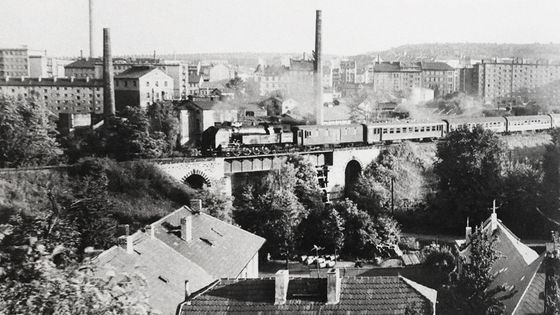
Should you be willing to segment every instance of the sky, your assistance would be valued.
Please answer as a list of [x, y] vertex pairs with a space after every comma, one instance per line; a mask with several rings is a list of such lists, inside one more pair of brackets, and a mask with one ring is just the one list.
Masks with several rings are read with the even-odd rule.
[[[113, 55], [159, 53], [275, 52], [281, 53], [310, 52], [314, 44], [315, 9], [323, 10], [323, 49], [326, 54], [350, 55], [385, 49], [405, 44], [457, 42], [524, 43], [560, 43], [560, 0], [94, 0], [95, 56], [102, 53], [102, 27], [111, 27]], [[18, 47], [25, 45], [34, 50], [45, 50], [52, 56], [78, 56], [81, 49], [88, 55], [88, 0], [1, 0], [2, 24], [0, 28], [0, 47]]]

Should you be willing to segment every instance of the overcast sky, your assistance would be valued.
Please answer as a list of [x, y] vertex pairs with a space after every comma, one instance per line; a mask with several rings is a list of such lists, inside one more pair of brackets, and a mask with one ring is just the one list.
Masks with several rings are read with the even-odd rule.
[[[128, 54], [151, 53], [154, 49], [159, 53], [264, 52], [300, 52], [313, 50], [315, 9], [323, 9], [323, 39], [325, 52], [346, 55], [386, 49], [404, 44], [434, 42], [560, 43], [560, 0], [320, 0], [94, 0], [96, 53], [101, 54], [102, 27], [111, 27], [114, 54]], [[0, 48], [27, 45], [32, 49], [47, 50], [50, 55], [77, 56], [82, 48], [88, 54], [88, 0], [0, 0], [1, 24], [0, 31]]]

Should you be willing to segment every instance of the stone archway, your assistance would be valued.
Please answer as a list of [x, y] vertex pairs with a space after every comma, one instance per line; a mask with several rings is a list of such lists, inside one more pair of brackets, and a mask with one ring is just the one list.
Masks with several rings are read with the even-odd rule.
[[359, 161], [358, 161], [354, 159], [348, 162], [345, 169], [345, 188], [344, 186], [345, 193], [348, 193], [352, 187], [356, 184], [358, 179], [362, 172], [362, 166]]
[[198, 189], [200, 189], [206, 186], [206, 187], [210, 187], [211, 185], [211, 181], [207, 175], [203, 172], [195, 169], [190, 171], [183, 177], [182, 182], [188, 185], [193, 188]]

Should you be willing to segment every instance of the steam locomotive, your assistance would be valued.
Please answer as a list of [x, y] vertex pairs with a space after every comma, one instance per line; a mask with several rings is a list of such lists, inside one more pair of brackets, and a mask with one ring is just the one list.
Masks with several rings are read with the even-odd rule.
[[361, 124], [331, 125], [300, 125], [290, 126], [265, 124], [251, 127], [233, 126], [211, 127], [203, 133], [202, 146], [204, 151], [213, 155], [253, 155], [301, 150], [310, 150], [316, 148], [365, 145], [390, 143], [405, 140], [435, 140], [443, 137], [449, 132], [461, 127], [472, 128], [479, 126], [497, 133], [516, 133], [530, 131], [540, 131], [560, 127], [560, 114], [548, 114], [548, 115], [514, 116], [471, 118], [449, 118], [439, 121], [421, 122], [407, 121]]

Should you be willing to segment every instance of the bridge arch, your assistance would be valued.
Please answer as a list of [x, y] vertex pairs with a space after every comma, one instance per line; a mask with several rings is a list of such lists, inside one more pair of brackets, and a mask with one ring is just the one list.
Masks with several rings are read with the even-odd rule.
[[209, 177], [204, 172], [197, 169], [192, 169], [182, 178], [182, 182], [188, 185], [193, 188], [198, 189], [202, 188], [205, 186], [210, 187], [211, 185], [211, 181]]
[[348, 193], [353, 186], [357, 183], [359, 177], [362, 173], [363, 168], [361, 163], [357, 160], [356, 159], [352, 159], [346, 164], [345, 173], [345, 192]]

